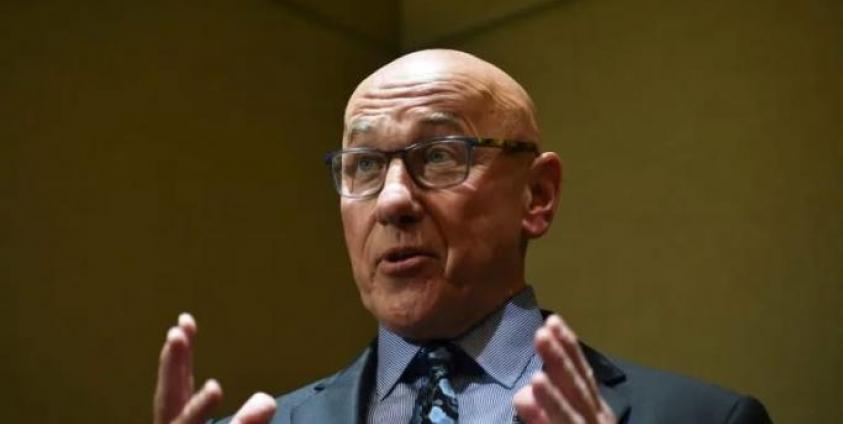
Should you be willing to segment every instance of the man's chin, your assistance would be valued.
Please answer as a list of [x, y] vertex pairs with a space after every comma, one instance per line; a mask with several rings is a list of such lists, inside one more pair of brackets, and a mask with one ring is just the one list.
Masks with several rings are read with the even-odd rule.
[[[428, 308], [421, 308], [417, 306], [411, 310], [389, 311], [376, 317], [381, 324], [392, 332], [404, 338], [412, 341], [443, 340], [453, 338], [462, 333], [462, 328], [454, 324], [460, 320], [458, 315], [453, 317], [454, 308], [436, 308], [432, 305], [424, 305]], [[446, 316], [445, 311], [452, 311], [451, 316]]]
[[443, 339], [448, 337], [442, 337], [436, 329], [428, 322], [422, 321], [409, 321], [395, 320], [389, 321], [385, 320], [380, 322], [389, 330], [405, 339], [417, 342], [423, 342], [427, 340]]
[[420, 340], [429, 339], [431, 334], [436, 332], [435, 318], [437, 314], [433, 304], [429, 304], [425, 302], [430, 300], [422, 295], [418, 297], [400, 299], [400, 301], [394, 302], [383, 308], [377, 308], [371, 311], [380, 324], [401, 337], [412, 340]]
[[375, 288], [363, 302], [366, 307], [379, 323], [394, 333], [411, 340], [422, 340], [447, 338], [443, 331], [441, 323], [450, 323], [449, 327], [453, 327], [453, 315], [461, 309], [458, 305], [454, 305], [457, 295], [449, 292], [446, 281], [434, 274], [408, 277], [397, 277], [376, 273], [373, 283]]

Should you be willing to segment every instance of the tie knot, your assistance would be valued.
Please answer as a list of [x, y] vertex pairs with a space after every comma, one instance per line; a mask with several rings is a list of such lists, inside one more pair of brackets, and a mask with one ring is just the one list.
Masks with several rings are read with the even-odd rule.
[[449, 344], [435, 344], [422, 347], [418, 354], [419, 359], [426, 368], [433, 370], [445, 370], [447, 373], [453, 371], [454, 365], [454, 360], [455, 348]]
[[433, 343], [424, 346], [418, 351], [404, 375], [405, 381], [414, 381], [418, 378], [424, 376], [428, 378], [452, 378], [458, 375], [465, 376], [479, 375], [482, 371], [478, 364], [457, 346], [449, 343]]

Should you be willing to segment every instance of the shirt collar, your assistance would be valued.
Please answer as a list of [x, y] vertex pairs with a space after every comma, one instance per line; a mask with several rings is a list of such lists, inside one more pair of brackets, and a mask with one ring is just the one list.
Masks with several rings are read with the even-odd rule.
[[[542, 324], [543, 320], [532, 288], [528, 286], [519, 292], [500, 308], [488, 316], [462, 336], [452, 341], [468, 355], [491, 377], [500, 384], [511, 389], [523, 373], [535, 353], [533, 345], [534, 334]], [[378, 337], [378, 362], [376, 374], [376, 388], [379, 399], [383, 399], [390, 393], [421, 346], [407, 341], [380, 325]]]
[[413, 358], [421, 347], [404, 339], [380, 325], [378, 335], [377, 354], [376, 389], [378, 397], [382, 401], [391, 391]]

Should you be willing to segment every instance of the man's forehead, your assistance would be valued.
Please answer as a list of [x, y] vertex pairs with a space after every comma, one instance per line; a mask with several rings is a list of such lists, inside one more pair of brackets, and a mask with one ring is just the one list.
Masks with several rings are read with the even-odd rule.
[[371, 111], [397, 107], [429, 106], [444, 111], [455, 111], [468, 106], [471, 101], [492, 89], [492, 84], [476, 74], [456, 72], [442, 72], [434, 74], [421, 74], [396, 76], [389, 74], [382, 77], [366, 79], [358, 86], [349, 99], [346, 107], [345, 114], [346, 119]]
[[440, 73], [439, 75], [427, 74], [412, 78], [378, 79], [361, 84], [350, 99], [346, 109], [345, 124], [345, 135], [349, 140], [362, 134], [370, 134], [378, 132], [387, 132], [398, 129], [413, 131], [428, 128], [450, 129], [456, 132], [463, 130], [468, 122], [473, 120], [493, 104], [484, 101], [488, 87], [478, 81], [473, 81], [466, 75]]

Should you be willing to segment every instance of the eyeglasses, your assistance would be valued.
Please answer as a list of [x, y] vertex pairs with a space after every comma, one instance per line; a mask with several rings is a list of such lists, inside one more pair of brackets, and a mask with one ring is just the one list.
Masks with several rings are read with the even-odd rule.
[[337, 192], [343, 197], [360, 199], [376, 195], [383, 187], [388, 167], [393, 157], [400, 156], [412, 179], [418, 186], [435, 189], [445, 188], [462, 183], [466, 179], [473, 164], [474, 148], [481, 147], [499, 148], [510, 153], [530, 152], [538, 155], [539, 150], [534, 143], [519, 141], [485, 138], [476, 138], [461, 136], [449, 136], [419, 142], [398, 150], [384, 151], [365, 147], [353, 148], [331, 152], [325, 156], [325, 163], [330, 169]]

